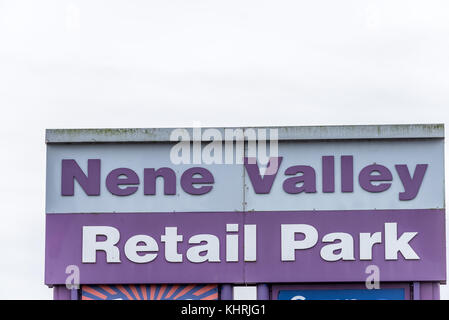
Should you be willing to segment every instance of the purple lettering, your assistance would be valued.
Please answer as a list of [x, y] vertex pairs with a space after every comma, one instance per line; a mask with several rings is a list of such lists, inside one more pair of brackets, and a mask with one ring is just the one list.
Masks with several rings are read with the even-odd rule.
[[281, 163], [283, 158], [281, 157], [277, 157], [277, 162], [275, 158], [270, 158], [268, 165], [268, 167], [271, 167], [272, 161], [277, 163], [275, 170], [270, 170], [270, 174], [266, 174], [262, 177], [260, 174], [259, 165], [258, 167], [257, 161], [253, 161], [250, 162], [248, 157], [244, 157], [244, 165], [252, 185], [254, 190], [256, 194], [268, 194], [271, 190], [274, 181], [276, 177]]
[[[311, 193], [316, 193], [316, 176], [315, 171], [312, 167], [308, 166], [293, 166], [286, 169], [285, 174], [288, 175], [295, 175], [298, 173], [302, 173], [302, 175], [286, 179], [283, 184], [284, 191], [290, 194], [297, 194], [302, 192]], [[297, 184], [302, 182], [302, 185], [298, 187]]]
[[[138, 187], [133, 187], [129, 185], [139, 185], [139, 178], [137, 174], [132, 170], [128, 168], [119, 168], [111, 171], [108, 175], [106, 179], [106, 186], [109, 191], [113, 194], [119, 196], [127, 196], [132, 194], [137, 191]], [[127, 187], [122, 188], [118, 186], [128, 185]], [[126, 176], [123, 178], [120, 176]]]
[[407, 165], [395, 165], [396, 170], [400, 178], [404, 188], [404, 192], [399, 193], [399, 200], [411, 200], [415, 198], [418, 193], [420, 188], [426, 171], [428, 166], [427, 164], [417, 164], [412, 178]]
[[[359, 183], [361, 187], [365, 190], [369, 192], [377, 193], [378, 192], [382, 192], [390, 188], [391, 183], [382, 183], [375, 185], [372, 184], [373, 181], [392, 181], [392, 175], [389, 169], [384, 166], [375, 164], [364, 167], [361, 171], [359, 175]], [[371, 174], [377, 172], [380, 174], [374, 175]]]
[[334, 156], [323, 156], [322, 159], [322, 189], [323, 193], [333, 193], [335, 190], [335, 181], [334, 175], [335, 177], [334, 168]]
[[89, 159], [88, 164], [87, 175], [84, 173], [75, 160], [71, 159], [63, 159], [62, 162], [61, 189], [62, 196], [74, 196], [74, 185], [75, 179], [87, 195], [92, 196], [96, 196], [100, 195], [100, 179], [101, 159]]
[[[194, 187], [194, 184], [214, 184], [214, 178], [210, 171], [204, 168], [199, 167], [195, 167], [187, 170], [182, 174], [181, 179], [181, 186], [184, 191], [190, 194], [195, 195], [202, 195], [207, 193], [212, 190], [212, 186], [208, 186]], [[200, 175], [200, 177], [193, 177], [196, 175]]]
[[144, 195], [156, 195], [156, 177], [162, 177], [164, 181], [164, 195], [176, 195], [176, 176], [175, 172], [171, 169], [166, 167], [164, 167], [157, 170], [150, 168], [144, 169]]
[[341, 156], [341, 191], [344, 192], [353, 192], [353, 156]]

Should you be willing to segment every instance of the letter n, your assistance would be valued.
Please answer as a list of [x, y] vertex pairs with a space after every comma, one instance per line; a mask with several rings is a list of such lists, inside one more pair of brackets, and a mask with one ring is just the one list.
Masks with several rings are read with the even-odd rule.
[[63, 196], [74, 196], [74, 181], [76, 180], [87, 195], [91, 196], [95, 196], [100, 195], [100, 179], [101, 159], [89, 159], [88, 164], [87, 175], [84, 173], [75, 160], [71, 159], [62, 159], [61, 192]]

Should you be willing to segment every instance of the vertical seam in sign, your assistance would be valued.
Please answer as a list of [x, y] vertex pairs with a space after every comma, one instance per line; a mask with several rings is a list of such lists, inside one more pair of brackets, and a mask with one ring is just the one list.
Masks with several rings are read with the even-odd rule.
[[[246, 128], [243, 128], [243, 151], [242, 172], [243, 191], [242, 196], [242, 208], [243, 212], [246, 212], [246, 186], [245, 167], [245, 158], [247, 155], [247, 144], [245, 140], [245, 134]], [[237, 148], [237, 144], [235, 144], [235, 148]]]
[[243, 244], [242, 247], [243, 251], [239, 253], [242, 255], [243, 265], [243, 281], [246, 286], [246, 266], [244, 254], [244, 227], [246, 220], [247, 209], [246, 196], [246, 187], [245, 166], [245, 158], [247, 155], [247, 144], [245, 138], [246, 128], [243, 128], [243, 152], [242, 171], [243, 191], [243, 195], [242, 193], [243, 199], [242, 205], [243, 213], [242, 211], [243, 219], [241, 229], [241, 235], [240, 240]]

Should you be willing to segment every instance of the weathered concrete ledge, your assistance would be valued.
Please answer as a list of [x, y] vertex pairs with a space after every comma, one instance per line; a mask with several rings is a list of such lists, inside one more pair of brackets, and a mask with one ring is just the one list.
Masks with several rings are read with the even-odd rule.
[[[444, 138], [444, 124], [403, 124], [399, 125], [354, 125], [332, 126], [294, 126], [272, 127], [240, 127], [218, 128], [207, 127], [201, 128], [201, 133], [208, 129], [216, 129], [221, 133], [223, 141], [225, 139], [225, 129], [242, 129], [245, 133], [249, 130], [266, 129], [267, 140], [270, 136], [269, 129], [278, 129], [278, 141], [299, 140], [340, 140], [363, 139], [440, 139]], [[185, 129], [192, 138], [193, 128], [133, 128], [89, 129], [46, 129], [46, 143], [50, 144], [67, 143], [106, 143], [145, 142], [166, 142], [170, 141], [170, 136], [174, 129]]]

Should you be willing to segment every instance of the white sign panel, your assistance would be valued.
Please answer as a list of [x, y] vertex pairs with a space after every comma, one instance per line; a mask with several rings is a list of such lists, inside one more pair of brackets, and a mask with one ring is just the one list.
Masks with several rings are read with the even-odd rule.
[[421, 209], [444, 208], [443, 139], [393, 139], [387, 140], [304, 141], [283, 141], [279, 143], [277, 157], [271, 158], [279, 163], [265, 174], [263, 167], [248, 161], [238, 164], [175, 164], [171, 161], [170, 152], [175, 143], [91, 144], [49, 144], [47, 151], [47, 213], [155, 212], [175, 212], [306, 210]]

